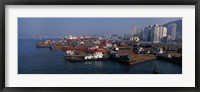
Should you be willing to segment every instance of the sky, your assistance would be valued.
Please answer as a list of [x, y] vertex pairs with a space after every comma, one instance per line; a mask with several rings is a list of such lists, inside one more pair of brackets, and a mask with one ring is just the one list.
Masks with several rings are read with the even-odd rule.
[[139, 28], [150, 26], [148, 25], [157, 24], [162, 25], [169, 22], [183, 19], [181, 18], [18, 18], [18, 34], [19, 36], [30, 35], [52, 36], [56, 36], [75, 35], [79, 36], [82, 35], [96, 35], [115, 34], [127, 34], [131, 33], [131, 29], [133, 26], [136, 27], [141, 27]]

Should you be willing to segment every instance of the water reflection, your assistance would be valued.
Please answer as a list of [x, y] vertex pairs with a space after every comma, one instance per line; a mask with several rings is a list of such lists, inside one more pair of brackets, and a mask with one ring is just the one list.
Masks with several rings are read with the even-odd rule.
[[102, 61], [88, 61], [83, 63], [86, 65], [93, 65], [99, 68], [103, 67], [103, 62], [107, 62], [106, 61], [100, 62]]

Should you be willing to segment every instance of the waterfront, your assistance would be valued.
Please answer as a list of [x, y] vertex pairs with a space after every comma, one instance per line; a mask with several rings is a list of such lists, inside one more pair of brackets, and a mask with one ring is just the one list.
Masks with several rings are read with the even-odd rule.
[[127, 65], [112, 61], [99, 61], [81, 62], [69, 63], [71, 62], [65, 60], [63, 56], [65, 52], [59, 50], [51, 51], [50, 49], [46, 48], [36, 48], [35, 45], [39, 39], [20, 39], [19, 37], [18, 44], [18, 73], [21, 74], [152, 74], [154, 70], [160, 73], [173, 74], [181, 74], [182, 72], [182, 67], [179, 65], [174, 64], [170, 63], [171, 62], [157, 60], [145, 62], [133, 65]]

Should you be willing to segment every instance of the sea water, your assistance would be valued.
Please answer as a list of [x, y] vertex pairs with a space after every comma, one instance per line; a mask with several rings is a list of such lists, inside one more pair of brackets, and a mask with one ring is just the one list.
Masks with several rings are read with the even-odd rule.
[[64, 52], [60, 50], [53, 50], [53, 51], [48, 48], [36, 48], [36, 45], [37, 41], [41, 41], [39, 39], [27, 38], [19, 38], [18, 41], [18, 74], [151, 74], [155, 72], [166, 74], [182, 74], [182, 66], [168, 62], [168, 61], [155, 60], [141, 63], [133, 65], [128, 65], [113, 61], [100, 61], [80, 62], [70, 62], [65, 60], [64, 56]]

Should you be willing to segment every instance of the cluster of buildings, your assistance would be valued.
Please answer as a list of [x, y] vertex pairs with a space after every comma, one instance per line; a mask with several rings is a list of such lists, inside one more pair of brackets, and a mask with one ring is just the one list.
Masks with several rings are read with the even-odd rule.
[[84, 36], [78, 36], [68, 35], [63, 38], [73, 40], [80, 39], [90, 39], [94, 38], [100, 40], [107, 40], [120, 41], [135, 40], [135, 38], [139, 38], [139, 40], [145, 42], [162, 43], [167, 43], [182, 42], [182, 33], [181, 31], [177, 31], [178, 27], [176, 23], [172, 23], [165, 26], [156, 24], [152, 25], [150, 25], [147, 27], [142, 28], [132, 27], [131, 32], [131, 34], [127, 34], [119, 35], [115, 34], [107, 35], [100, 35]]
[[178, 39], [177, 35], [178, 37], [177, 32], [177, 25], [176, 23], [172, 23], [167, 26], [167, 27], [156, 24], [154, 25], [149, 25], [148, 27], [140, 28], [132, 27], [131, 34], [132, 36], [136, 36], [140, 38], [140, 40], [148, 42], [158, 43], [161, 42], [172, 42], [177, 40]]

